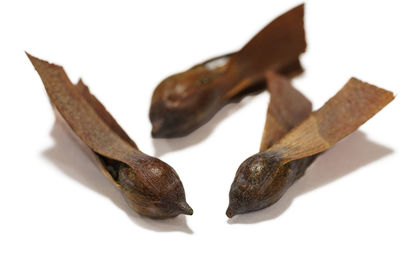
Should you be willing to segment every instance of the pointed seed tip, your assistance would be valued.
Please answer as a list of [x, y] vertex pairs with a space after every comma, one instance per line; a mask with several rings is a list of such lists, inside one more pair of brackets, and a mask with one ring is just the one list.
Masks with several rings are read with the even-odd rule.
[[193, 209], [189, 209], [187, 213], [187, 215], [193, 215]]
[[151, 133], [152, 137], [158, 138], [156, 137], [163, 137], [161, 136], [162, 134], [162, 121], [160, 120], [156, 120], [158, 121], [152, 122], [152, 128]]
[[157, 133], [152, 130], [151, 132], [151, 136], [154, 138], [158, 137], [157, 136]]
[[182, 202], [178, 204], [178, 206], [181, 210], [183, 214], [188, 215], [193, 215], [193, 210], [186, 202]]
[[235, 215], [233, 211], [229, 206], [226, 212], [227, 217], [230, 218], [231, 218]]

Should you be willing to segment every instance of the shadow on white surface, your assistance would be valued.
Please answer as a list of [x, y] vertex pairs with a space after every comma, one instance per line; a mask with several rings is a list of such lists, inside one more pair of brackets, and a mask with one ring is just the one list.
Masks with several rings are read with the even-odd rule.
[[357, 131], [349, 136], [329, 150], [317, 158], [315, 162], [308, 168], [305, 175], [292, 185], [283, 197], [275, 204], [268, 208], [258, 211], [242, 215], [238, 215], [231, 219], [227, 219], [229, 224], [250, 224], [275, 219], [288, 209], [293, 200], [298, 196], [330, 183], [358, 169], [363, 166], [368, 164], [392, 153], [392, 149], [376, 143], [368, 139], [362, 131]]
[[254, 100], [258, 93], [253, 93], [243, 98], [240, 102], [236, 103], [232, 103], [228, 104], [221, 109], [207, 122], [199, 128], [192, 133], [185, 137], [165, 139], [163, 138], [153, 138], [152, 140], [155, 151], [155, 157], [159, 157], [169, 152], [180, 150], [197, 144], [205, 140], [215, 129], [221, 121], [241, 108], [246, 105], [250, 105], [250, 102]]
[[55, 142], [54, 146], [42, 152], [42, 155], [51, 162], [55, 164], [58, 168], [68, 176], [81, 184], [108, 198], [118, 207], [125, 212], [132, 221], [143, 228], [159, 232], [165, 232], [178, 231], [191, 234], [194, 232], [188, 226], [186, 220], [186, 216], [182, 215], [175, 218], [162, 220], [156, 220], [144, 217], [131, 210], [121, 194], [101, 172], [95, 164], [70, 135], [59, 122], [55, 122], [51, 134]]

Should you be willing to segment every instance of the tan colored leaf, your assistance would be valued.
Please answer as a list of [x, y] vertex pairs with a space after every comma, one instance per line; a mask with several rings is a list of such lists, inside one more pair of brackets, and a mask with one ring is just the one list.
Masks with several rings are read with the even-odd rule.
[[267, 76], [267, 81], [270, 94], [270, 101], [267, 113], [267, 117], [260, 148], [260, 152], [265, 151], [287, 133], [291, 129], [305, 119], [312, 111], [312, 104], [308, 99], [291, 85], [290, 80], [285, 77], [273, 72], [269, 72], [265, 75]]
[[317, 111], [313, 112], [306, 120], [292, 130], [279, 141], [272, 146], [268, 151], [282, 152], [286, 162], [310, 156], [325, 151], [339, 141], [354, 131], [394, 99], [393, 93], [370, 84], [361, 81], [355, 78], [351, 78], [342, 89], [321, 108]]

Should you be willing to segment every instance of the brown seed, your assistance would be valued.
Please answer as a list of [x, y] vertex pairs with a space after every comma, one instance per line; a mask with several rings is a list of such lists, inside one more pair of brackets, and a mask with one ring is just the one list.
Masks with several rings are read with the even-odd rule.
[[230, 202], [226, 214], [230, 218], [237, 214], [241, 214], [265, 208], [277, 202], [291, 185], [302, 176], [307, 168], [317, 156], [354, 131], [394, 99], [393, 93], [361, 81], [351, 78], [344, 87], [319, 110], [311, 113], [311, 104], [307, 99], [292, 87], [286, 78], [276, 74], [268, 73], [267, 77], [270, 88], [271, 98], [267, 114], [267, 120], [261, 145], [260, 152], [247, 159], [240, 165], [230, 190]]
[[218, 110], [228, 103], [238, 101], [244, 96], [251, 93], [261, 91], [265, 86], [265, 78], [264, 74], [267, 69], [279, 72], [289, 78], [302, 72], [302, 68], [299, 61], [299, 56], [305, 51], [306, 46], [303, 17], [304, 13], [304, 5], [300, 5], [277, 18], [269, 24], [254, 37], [238, 52], [211, 59], [195, 66], [184, 72], [173, 75], [162, 81], [154, 91], [151, 103], [150, 118], [153, 126], [152, 137], [178, 137], [187, 135], [209, 120]]
[[109, 180], [121, 191], [131, 208], [142, 215], [154, 218], [165, 218], [172, 217], [182, 214], [192, 215], [193, 211], [186, 202], [184, 190], [181, 182], [174, 169], [160, 160], [149, 156], [140, 151], [136, 145], [97, 99], [89, 91], [88, 87], [80, 80], [76, 85], [72, 84], [62, 67], [44, 61], [27, 54], [30, 60], [39, 74], [43, 82], [51, 103], [56, 113], [74, 134], [91, 152], [100, 168]]

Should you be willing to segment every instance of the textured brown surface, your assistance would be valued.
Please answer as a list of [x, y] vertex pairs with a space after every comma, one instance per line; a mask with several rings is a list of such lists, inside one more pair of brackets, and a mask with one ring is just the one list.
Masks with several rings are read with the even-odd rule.
[[107, 125], [109, 127], [125, 141], [135, 148], [138, 149], [138, 148], [134, 141], [130, 139], [130, 138], [120, 126], [106, 109], [101, 102], [99, 102], [97, 98], [93, 95], [90, 92], [88, 88], [83, 82], [80, 78], [77, 85], [76, 86], [78, 91], [85, 99], [89, 104], [96, 112], [98, 115]]
[[136, 145], [128, 136], [104, 107], [89, 91], [82, 81], [75, 85], [71, 83], [62, 67], [47, 62], [36, 58], [28, 54], [29, 58], [42, 79], [51, 103], [72, 130], [95, 154], [99, 159], [103, 171], [108, 170], [107, 177], [113, 177], [117, 186], [121, 191], [131, 207], [141, 214], [147, 216], [159, 218], [173, 217], [181, 213], [191, 214], [193, 210], [186, 204], [183, 186], [175, 171], [168, 165], [158, 159], [149, 156], [139, 151]]
[[279, 74], [272, 72], [268, 72], [266, 75], [268, 81], [270, 96], [270, 101], [267, 113], [267, 117], [260, 148], [260, 152], [266, 151], [269, 147], [283, 137], [287, 132], [306, 118], [312, 111], [312, 105], [310, 101], [292, 86], [289, 80]]
[[324, 151], [354, 131], [368, 120], [391, 101], [394, 99], [393, 93], [364, 82], [354, 78], [351, 78], [342, 89], [321, 108], [313, 113], [303, 122], [275, 144], [270, 150], [282, 152], [286, 162], [316, 154]]
[[[353, 78], [333, 97], [320, 109], [312, 113], [300, 123], [298, 122], [310, 113], [311, 105], [308, 100], [293, 88], [285, 78], [274, 74], [268, 74], [268, 81], [272, 89], [267, 121], [264, 131], [261, 152], [254, 155], [247, 159], [240, 165], [230, 190], [230, 202], [226, 213], [228, 217], [265, 208], [277, 202], [291, 185], [302, 176], [307, 168], [318, 155], [354, 131], [394, 99], [393, 93]], [[296, 103], [295, 98], [299, 100], [297, 110], [292, 105]], [[266, 150], [274, 141], [276, 142], [270, 148]], [[276, 87], [282, 89], [274, 92]], [[283, 135], [277, 142], [278, 137]]]
[[152, 133], [153, 137], [179, 137], [189, 134], [206, 122], [221, 108], [228, 103], [236, 101], [247, 94], [261, 91], [265, 85], [265, 70], [277, 71], [289, 78], [302, 72], [298, 56], [305, 51], [306, 46], [303, 17], [304, 13], [304, 5], [300, 5], [277, 18], [263, 29], [238, 52], [222, 56], [197, 65], [187, 71], [170, 76], [161, 82], [153, 93], [150, 110], [150, 119], [153, 126]]

